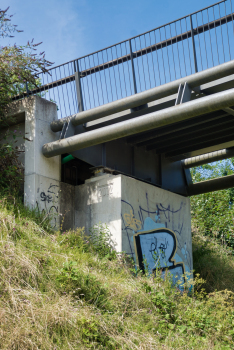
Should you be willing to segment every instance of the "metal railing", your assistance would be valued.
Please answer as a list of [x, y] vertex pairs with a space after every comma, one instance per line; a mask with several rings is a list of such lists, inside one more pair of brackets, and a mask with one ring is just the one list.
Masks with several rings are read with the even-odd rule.
[[234, 15], [232, 7], [232, 0], [223, 0], [208, 7], [142, 34], [69, 62], [50, 69], [48, 74], [39, 73], [41, 86], [31, 91], [26, 91], [12, 99], [16, 100], [34, 94], [39, 94], [43, 97], [56, 103], [58, 107], [59, 118], [64, 117], [108, 103], [189, 75], [234, 59]]

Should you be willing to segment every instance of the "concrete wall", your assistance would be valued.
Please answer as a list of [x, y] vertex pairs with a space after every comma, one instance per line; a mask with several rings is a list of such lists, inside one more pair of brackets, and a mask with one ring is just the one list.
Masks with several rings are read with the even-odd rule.
[[107, 174], [99, 177], [98, 176], [86, 181], [84, 185], [76, 186], [75, 203], [75, 227], [85, 227], [87, 232], [91, 227], [100, 222], [108, 225], [115, 241], [117, 251], [124, 251], [136, 258], [136, 250], [134, 244], [134, 236], [138, 234], [150, 234], [147, 238], [148, 245], [144, 251], [148, 261], [152, 261], [152, 250], [160, 255], [163, 250], [167, 257], [167, 266], [173, 272], [180, 274], [191, 271], [193, 267], [192, 260], [191, 226], [190, 209], [190, 199], [140, 181], [121, 175], [113, 176]]
[[25, 127], [24, 143], [20, 142], [20, 147], [25, 149], [24, 157], [20, 160], [24, 161], [25, 172], [24, 195], [25, 204], [32, 207], [36, 207], [50, 217], [53, 227], [67, 230], [76, 227], [85, 227], [86, 233], [95, 225], [99, 223], [107, 224], [111, 232], [116, 251], [124, 251], [139, 261], [144, 255], [149, 263], [149, 268], [153, 270], [155, 263], [153, 257], [156, 253], [161, 266], [167, 267], [174, 275], [192, 271], [192, 253], [190, 207], [189, 198], [167, 191], [147, 183], [122, 175], [113, 175], [100, 173], [99, 175], [87, 180], [84, 185], [75, 187], [61, 182], [61, 156], [46, 159], [42, 154], [41, 149], [44, 144], [58, 139], [60, 135], [53, 133], [50, 129], [50, 121], [57, 119], [57, 109], [55, 104], [35, 96], [12, 104], [10, 115], [19, 116], [18, 122], [21, 133]]

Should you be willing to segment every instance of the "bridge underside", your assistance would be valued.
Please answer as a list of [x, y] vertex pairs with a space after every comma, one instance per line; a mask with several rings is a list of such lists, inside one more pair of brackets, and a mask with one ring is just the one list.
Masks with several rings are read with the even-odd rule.
[[[187, 120], [171, 124], [144, 132], [140, 133], [71, 152], [75, 159], [63, 165], [62, 174], [63, 181], [75, 184], [81, 183], [92, 174], [89, 169], [93, 167], [103, 167], [111, 169], [115, 173], [122, 173], [153, 184], [167, 190], [187, 196], [189, 193], [188, 189], [192, 182], [189, 169], [185, 169], [182, 160], [188, 158], [223, 149], [228, 149], [234, 147], [234, 102], [231, 107], [193, 117]], [[175, 105], [178, 94], [169, 96], [132, 109], [125, 110], [121, 112], [92, 121], [82, 125], [75, 126], [73, 135], [79, 135], [111, 125], [141, 116], [146, 116], [150, 113], [164, 110]], [[198, 92], [191, 91], [190, 101], [234, 88], [234, 75], [229, 76], [200, 86]]]

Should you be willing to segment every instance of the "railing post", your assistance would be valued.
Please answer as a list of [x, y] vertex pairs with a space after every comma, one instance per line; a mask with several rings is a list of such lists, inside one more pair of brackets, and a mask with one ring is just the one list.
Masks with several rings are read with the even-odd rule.
[[79, 112], [84, 111], [83, 97], [82, 94], [82, 88], [80, 80], [80, 76], [78, 60], [76, 60], [76, 64], [74, 60], [74, 64], [75, 76], [76, 88], [77, 94], [78, 106]]
[[27, 98], [29, 95], [28, 82], [26, 80], [26, 88]]
[[131, 60], [132, 71], [133, 79], [134, 92], [136, 95], [137, 91], [136, 80], [135, 76], [135, 72], [133, 58], [132, 48], [131, 43], [131, 39], [129, 39], [130, 54]]
[[197, 62], [196, 51], [194, 37], [194, 32], [193, 28], [192, 15], [190, 15], [190, 18], [191, 32], [192, 43], [193, 49], [194, 65], [195, 69], [195, 73], [199, 72], [198, 71]]

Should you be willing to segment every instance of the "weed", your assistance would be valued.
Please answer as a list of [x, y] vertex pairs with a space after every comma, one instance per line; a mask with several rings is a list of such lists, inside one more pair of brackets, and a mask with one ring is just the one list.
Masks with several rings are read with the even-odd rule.
[[[109, 233], [105, 226], [100, 225], [94, 229], [92, 235], [87, 236], [83, 229], [71, 230], [64, 233], [47, 230], [47, 226], [40, 213], [27, 209], [16, 199], [10, 200], [4, 197], [0, 201], [0, 326], [1, 350], [23, 350], [40, 349], [44, 350], [91, 349], [130, 349], [150, 350], [193, 349], [233, 349], [234, 339], [234, 312], [233, 281], [234, 261], [226, 248], [218, 248], [212, 241], [205, 245], [205, 238], [194, 234], [194, 248], [202, 246], [195, 257], [195, 270], [199, 272], [199, 263], [207, 267], [208, 283], [204, 283], [203, 275], [194, 275], [194, 294], [190, 295], [186, 292], [172, 286], [170, 277], [162, 278], [160, 270], [148, 275], [133, 271], [134, 262], [123, 253], [119, 254], [113, 252]], [[223, 279], [223, 286], [218, 284], [221, 275]], [[215, 291], [210, 286], [213, 277], [213, 286], [219, 291]], [[211, 274], [212, 265], [216, 273]], [[223, 263], [223, 267], [217, 267]]]

